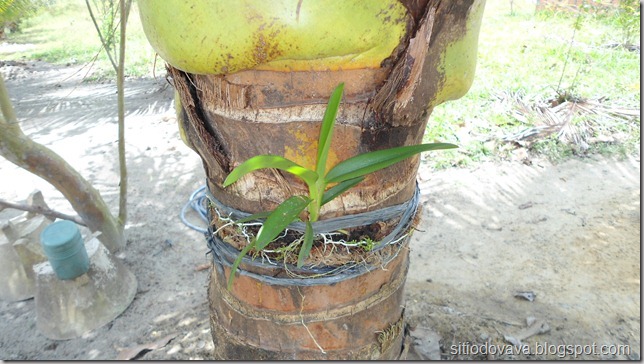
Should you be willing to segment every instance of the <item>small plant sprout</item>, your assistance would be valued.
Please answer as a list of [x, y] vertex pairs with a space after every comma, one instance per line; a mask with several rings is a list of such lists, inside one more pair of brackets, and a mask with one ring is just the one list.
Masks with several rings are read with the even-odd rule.
[[315, 235], [311, 223], [318, 220], [321, 207], [362, 181], [366, 175], [383, 169], [419, 153], [434, 150], [457, 148], [456, 145], [445, 143], [433, 143], [405, 146], [365, 153], [340, 162], [326, 173], [328, 156], [336, 117], [345, 84], [342, 83], [336, 87], [331, 96], [324, 115], [320, 132], [315, 170], [311, 170], [281, 156], [273, 155], [258, 155], [247, 160], [233, 170], [224, 181], [223, 187], [229, 186], [246, 174], [259, 169], [273, 168], [288, 172], [303, 180], [308, 188], [309, 196], [293, 196], [285, 200], [274, 211], [258, 213], [237, 221], [241, 223], [261, 218], [266, 219], [256, 236], [240, 253], [233, 264], [227, 287], [231, 288], [234, 274], [242, 259], [251, 249], [262, 250], [271, 242], [292, 222], [298, 219], [301, 212], [308, 211], [305, 231], [299, 253], [297, 266], [301, 267], [308, 256], [312, 247]]

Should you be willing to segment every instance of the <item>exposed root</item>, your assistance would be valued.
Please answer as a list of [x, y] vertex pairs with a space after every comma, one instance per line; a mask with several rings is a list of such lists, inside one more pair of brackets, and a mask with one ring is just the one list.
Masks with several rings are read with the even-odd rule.
[[[312, 268], [325, 267], [337, 267], [330, 271], [316, 276], [335, 274], [360, 266], [384, 266], [399, 253], [408, 232], [390, 242], [385, 246], [377, 250], [372, 250], [378, 243], [365, 234], [353, 232], [331, 232], [316, 235], [309, 257], [305, 261], [305, 265]], [[260, 257], [264, 263], [276, 266], [281, 266], [290, 277], [305, 278], [290, 270], [288, 265], [296, 265], [301, 245], [303, 241], [303, 233], [286, 229], [282, 234], [260, 251], [252, 251], [248, 253], [254, 257]], [[214, 206], [210, 206], [212, 218], [211, 225], [221, 240], [240, 251], [250, 243], [263, 224], [259, 222], [237, 223], [229, 216], [223, 216]], [[377, 237], [385, 236], [390, 227], [395, 225], [396, 221], [377, 227]], [[349, 240], [354, 236], [359, 236], [358, 240]], [[313, 278], [307, 274], [306, 278]]]
[[327, 354], [326, 351], [322, 348], [313, 335], [304, 321], [304, 317], [302, 313], [304, 306], [304, 301], [305, 297], [301, 292], [298, 286], [297, 288], [299, 293], [301, 297], [301, 301], [300, 314], [301, 322], [304, 327], [307, 331], [311, 338], [322, 354]]
[[400, 316], [402, 317], [395, 323], [391, 325], [383, 331], [378, 332], [378, 342], [380, 345], [380, 352], [383, 353], [387, 351], [396, 340], [401, 333], [403, 329], [403, 322], [404, 316]]

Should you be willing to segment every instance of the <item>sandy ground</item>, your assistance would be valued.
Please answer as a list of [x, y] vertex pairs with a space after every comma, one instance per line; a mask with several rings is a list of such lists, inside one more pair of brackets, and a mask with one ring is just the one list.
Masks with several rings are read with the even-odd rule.
[[[422, 192], [423, 218], [411, 241], [411, 265], [406, 286], [406, 311], [414, 344], [407, 356], [411, 359], [487, 359], [574, 358], [574, 350], [586, 352], [577, 358], [640, 358], [640, 164], [639, 155], [623, 160], [596, 157], [553, 165], [546, 161], [486, 163], [467, 169], [450, 169], [434, 172], [422, 167], [419, 174]], [[172, 104], [172, 89], [161, 76], [157, 79], [132, 79], [127, 81], [127, 157], [129, 172], [129, 221], [126, 227], [127, 246], [117, 255], [138, 278], [138, 292], [132, 304], [115, 320], [76, 339], [55, 342], [37, 331], [33, 299], [17, 302], [0, 302], [0, 359], [114, 359], [125, 349], [171, 337], [166, 346], [145, 353], [141, 359], [211, 359], [212, 348], [206, 292], [209, 271], [197, 268], [209, 262], [204, 236], [182, 224], [178, 214], [192, 192], [205, 182], [200, 158], [180, 141]], [[32, 62], [3, 64], [0, 70], [5, 77], [24, 132], [63, 156], [98, 188], [115, 212], [118, 202], [116, 101], [115, 84], [85, 84], [76, 68], [62, 68]], [[75, 213], [61, 195], [47, 183], [0, 158], [0, 199], [23, 201], [34, 188], [42, 191], [49, 205], [65, 213]], [[515, 295], [520, 292], [534, 293], [533, 302]], [[196, 224], [201, 223], [193, 212], [187, 216]], [[4, 210], [0, 218], [9, 216], [13, 212]]]

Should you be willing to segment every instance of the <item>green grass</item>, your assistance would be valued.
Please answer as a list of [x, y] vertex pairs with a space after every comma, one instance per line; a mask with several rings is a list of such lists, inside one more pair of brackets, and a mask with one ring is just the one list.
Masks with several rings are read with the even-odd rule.
[[[53, 5], [40, 10], [36, 16], [27, 19], [22, 23], [20, 32], [10, 34], [6, 41], [21, 44], [31, 44], [35, 46], [25, 51], [12, 53], [0, 53], [0, 58], [4, 60], [40, 60], [60, 65], [75, 64], [90, 64], [96, 58], [87, 80], [91, 81], [115, 78], [115, 73], [105, 53], [102, 49], [101, 44], [84, 1], [72, 0], [58, 0]], [[157, 75], [164, 75], [163, 61], [158, 59], [155, 66], [155, 53], [145, 37], [141, 24], [136, 3], [133, 1], [131, 13], [128, 20], [126, 62], [126, 75], [133, 77], [152, 76], [155, 71]]]
[[[514, 1], [514, 13], [510, 13], [510, 0], [488, 0], [483, 18], [476, 75], [472, 88], [463, 98], [437, 106], [430, 117], [425, 134], [425, 142], [443, 141], [459, 144], [459, 150], [432, 154], [428, 163], [434, 167], [465, 166], [485, 160], [511, 158], [514, 147], [499, 138], [539, 124], [539, 119], [530, 114], [522, 121], [512, 115], [515, 106], [508, 96], [520, 95], [522, 99], [534, 102], [556, 98], [559, 92], [586, 99], [606, 98], [604, 104], [639, 109], [640, 97], [640, 54], [621, 47], [609, 48], [607, 44], [624, 42], [625, 24], [633, 31], [633, 19], [610, 12], [585, 12], [578, 18], [577, 14], [544, 12], [536, 14], [530, 1]], [[36, 45], [29, 50], [15, 53], [0, 53], [0, 58], [6, 60], [38, 59], [57, 64], [86, 64], [99, 54], [88, 80], [114, 79], [114, 73], [101, 47], [84, 2], [76, 0], [57, 0], [55, 4], [22, 23], [22, 32], [11, 34], [7, 42]], [[526, 146], [531, 154], [545, 156], [554, 160], [591, 153], [625, 155], [639, 152], [639, 116], [635, 119], [615, 122], [594, 139], [610, 141], [591, 142], [585, 150], [556, 138], [542, 138]], [[165, 74], [162, 59], [157, 59], [155, 68], [155, 53], [149, 45], [142, 30], [137, 7], [134, 1], [128, 24], [126, 75], [135, 77]], [[574, 126], [589, 123], [587, 116], [572, 119]], [[619, 133], [621, 137], [611, 142], [605, 133]], [[635, 34], [631, 34], [631, 42], [639, 39], [639, 26]]]
[[[510, 94], [520, 94], [525, 99], [538, 101], [557, 98], [557, 91], [588, 99], [607, 98], [606, 104], [639, 109], [640, 99], [640, 54], [621, 47], [609, 48], [605, 44], [622, 42], [623, 32], [613, 13], [605, 14], [582, 13], [577, 31], [573, 32], [578, 19], [576, 14], [546, 12], [535, 14], [535, 6], [523, 1], [514, 1], [514, 15], [510, 13], [509, 1], [488, 0], [483, 18], [476, 75], [472, 88], [463, 98], [437, 106], [430, 117], [425, 135], [427, 141], [439, 140], [460, 144], [460, 150], [434, 154], [430, 163], [437, 168], [453, 165], [466, 165], [483, 160], [510, 158], [512, 149], [506, 143], [498, 142], [498, 138], [538, 124], [538, 119], [528, 120], [527, 124], [512, 116], [513, 103], [502, 96]], [[628, 133], [621, 142], [598, 142], [581, 151], [578, 147], [554, 138], [544, 138], [533, 143], [528, 147], [531, 154], [545, 156], [556, 161], [575, 155], [594, 153], [623, 155], [639, 151], [639, 131], [640, 117], [614, 126], [613, 130]], [[573, 123], [582, 124], [582, 117], [573, 118]], [[634, 39], [640, 39], [638, 31]]]

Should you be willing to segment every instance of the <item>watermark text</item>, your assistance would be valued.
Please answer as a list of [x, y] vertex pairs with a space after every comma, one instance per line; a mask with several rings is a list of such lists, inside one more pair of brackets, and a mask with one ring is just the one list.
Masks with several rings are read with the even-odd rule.
[[631, 354], [631, 350], [630, 345], [616, 344], [611, 345], [594, 343], [582, 345], [578, 344], [552, 344], [547, 342], [517, 345], [507, 344], [495, 344], [487, 342], [480, 344], [468, 342], [464, 342], [450, 345], [450, 355], [462, 355], [466, 356], [471, 355], [510, 355], [555, 356], [559, 358], [577, 358], [583, 355], [590, 356], [627, 356]]

